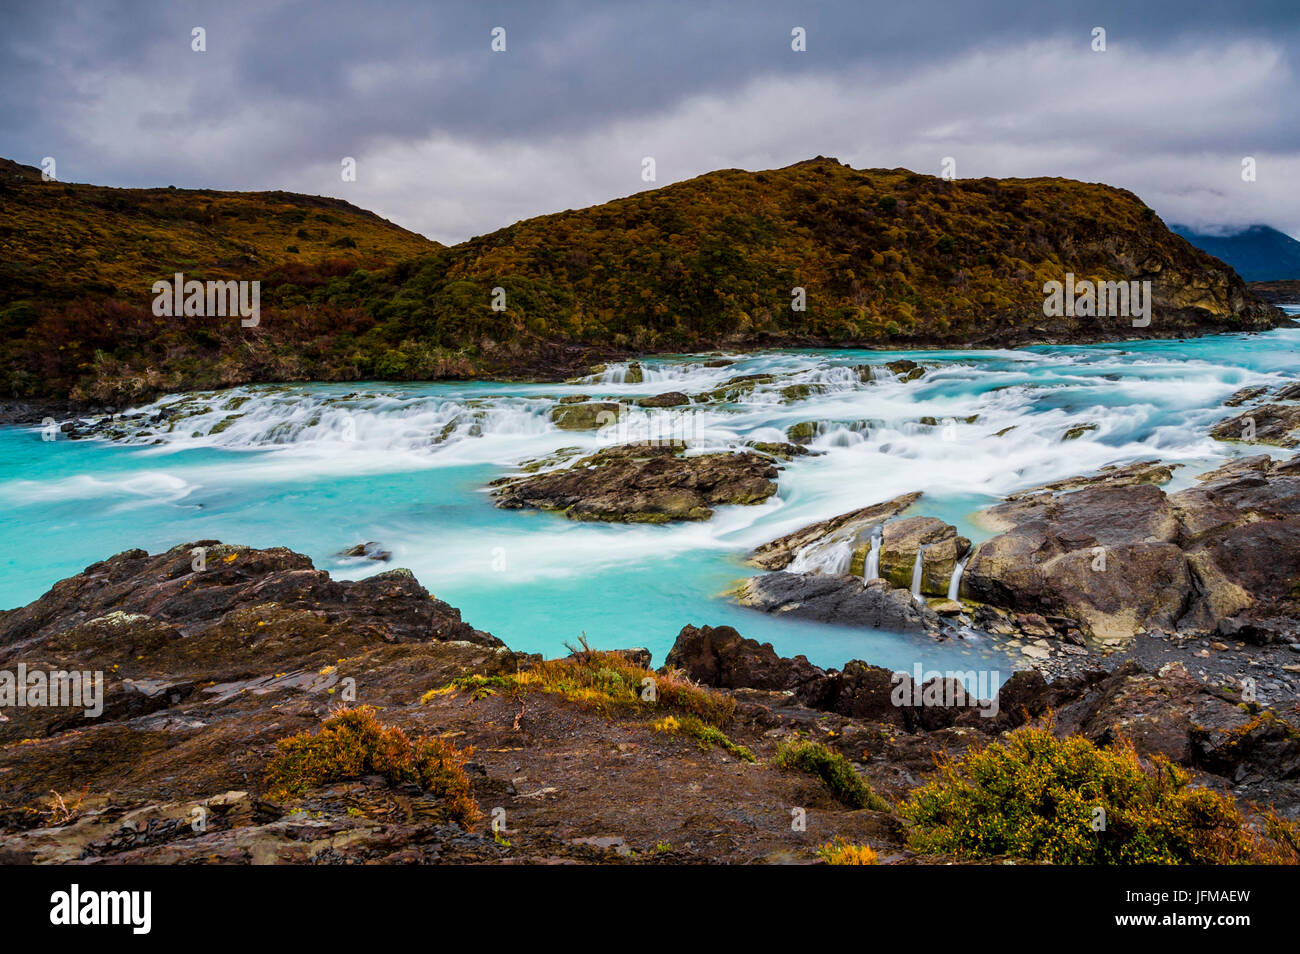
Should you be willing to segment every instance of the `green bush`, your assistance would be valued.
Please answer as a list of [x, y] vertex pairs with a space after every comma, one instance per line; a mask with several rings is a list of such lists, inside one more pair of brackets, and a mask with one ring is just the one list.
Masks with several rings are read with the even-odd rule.
[[1006, 855], [1061, 864], [1147, 864], [1297, 863], [1295, 828], [1275, 817], [1267, 818], [1263, 835], [1249, 828], [1231, 797], [1205, 789], [1188, 787], [1189, 776], [1165, 758], [1155, 757], [1146, 767], [1128, 742], [1102, 749], [1080, 735], [1058, 740], [1048, 728], [1023, 727], [1002, 741], [940, 764], [937, 777], [911, 793], [898, 812], [915, 825], [908, 840], [914, 850], [974, 859]]
[[890, 811], [890, 805], [870, 788], [845, 757], [816, 742], [794, 742], [780, 744], [775, 759], [777, 765], [784, 769], [802, 771], [820, 778], [827, 786], [836, 799], [853, 808], [868, 808], [878, 811]]

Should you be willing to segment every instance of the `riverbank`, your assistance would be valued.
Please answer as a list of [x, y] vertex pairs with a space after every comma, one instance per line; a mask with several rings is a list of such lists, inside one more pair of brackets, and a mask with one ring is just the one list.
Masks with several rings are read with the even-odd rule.
[[[549, 665], [513, 651], [398, 569], [357, 582], [334, 581], [288, 549], [258, 550], [207, 540], [153, 555], [133, 549], [87, 569], [29, 607], [0, 615], [0, 670], [101, 672], [104, 680], [100, 714], [34, 705], [6, 709], [0, 728], [0, 859], [7, 863], [563, 863], [813, 863], [837, 840], [870, 848], [880, 863], [947, 863], [951, 857], [916, 849], [901, 818], [909, 794], [933, 774], [935, 756], [970, 752], [1051, 713], [1056, 734], [1111, 745], [1122, 732], [1144, 757], [1171, 757], [1200, 785], [1295, 817], [1300, 799], [1292, 769], [1300, 751], [1285, 714], [1204, 684], [1177, 663], [1149, 673], [1132, 664], [1053, 681], [1023, 672], [999, 691], [999, 706], [920, 693], [900, 704], [886, 671], [855, 663], [839, 671], [822, 670], [721, 629], [683, 628], [665, 667], [653, 672], [646, 650], [598, 654], [578, 645], [576, 655]], [[340, 708], [371, 706], [381, 724], [405, 730], [389, 741], [436, 739], [450, 762], [436, 786], [394, 774], [390, 764], [301, 764], [308, 774], [285, 790], [286, 754], [316, 738]]]

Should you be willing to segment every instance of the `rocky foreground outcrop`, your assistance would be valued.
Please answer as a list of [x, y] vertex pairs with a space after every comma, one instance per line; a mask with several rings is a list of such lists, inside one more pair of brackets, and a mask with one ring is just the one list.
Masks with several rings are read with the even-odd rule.
[[919, 686], [911, 673], [897, 673], [856, 660], [837, 670], [823, 670], [802, 657], [781, 658], [770, 645], [744, 638], [731, 626], [683, 628], [666, 660], [666, 666], [679, 668], [702, 684], [734, 690], [757, 690], [741, 697], [778, 704], [776, 697], [852, 720], [834, 725], [831, 744], [848, 755], [863, 756], [873, 780], [909, 784], [927, 771], [936, 751], [959, 751], [1031, 721], [1049, 719], [1057, 736], [1080, 735], [1105, 746], [1127, 738], [1143, 756], [1161, 755], [1197, 774], [1201, 783], [1277, 807], [1294, 817], [1300, 813], [1300, 733], [1286, 717], [1295, 713], [1294, 698], [1283, 713], [1243, 699], [1239, 688], [1209, 686], [1179, 662], [1166, 663], [1153, 672], [1129, 660], [1108, 671], [1098, 668], [1048, 683], [1036, 670], [1016, 671], [990, 698], [981, 699], [957, 682], [954, 673], [923, 673]]
[[710, 519], [714, 507], [732, 504], [759, 504], [775, 494], [777, 469], [770, 458], [752, 453], [710, 453], [688, 456], [680, 442], [641, 442], [602, 449], [566, 467], [492, 481], [497, 507], [509, 509], [526, 508], [557, 511], [574, 520], [659, 523]]
[[[334, 581], [299, 554], [198, 541], [155, 556], [133, 549], [85, 569], [28, 606], [0, 614], [0, 677], [20, 671], [81, 671], [103, 675], [102, 709], [90, 715], [74, 705], [4, 705], [0, 710], [0, 863], [514, 863], [809, 862], [833, 836], [875, 847], [883, 862], [944, 860], [915, 855], [889, 806], [849, 811], [818, 778], [784, 770], [776, 755], [782, 742], [813, 737], [836, 749], [886, 799], [899, 799], [934, 770], [934, 756], [967, 748], [1051, 710], [1058, 725], [1107, 743], [1123, 734], [1194, 769], [1200, 781], [1297, 813], [1297, 734], [1274, 714], [1226, 690], [1205, 686], [1175, 665], [1151, 674], [1134, 665], [1048, 684], [1036, 673], [1016, 673], [993, 700], [963, 699], [952, 674], [923, 675], [910, 702], [894, 698], [894, 674], [858, 661], [833, 671], [785, 658], [726, 627], [686, 627], [657, 676], [644, 649], [604, 654], [592, 667], [625, 666], [620, 679], [658, 679], [663, 694], [647, 703], [612, 710], [546, 681], [549, 662], [513, 652], [425, 591], [408, 571], [394, 570], [357, 582]], [[333, 778], [291, 791], [271, 787], [269, 770], [286, 739], [320, 738], [324, 718], [357, 704], [373, 706], [384, 725], [461, 750], [467, 786], [481, 817], [454, 814], [439, 793], [358, 762]], [[725, 714], [726, 746], [681, 736], [657, 707], [674, 705], [669, 688], [690, 706]], [[791, 830], [791, 805], [805, 812], [806, 830]], [[609, 681], [611, 669], [592, 668], [590, 678]]]

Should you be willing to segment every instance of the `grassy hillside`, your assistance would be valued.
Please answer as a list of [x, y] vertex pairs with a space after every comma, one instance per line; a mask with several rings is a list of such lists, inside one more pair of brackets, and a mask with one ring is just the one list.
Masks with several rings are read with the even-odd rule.
[[[1231, 269], [1177, 237], [1131, 192], [1060, 179], [946, 181], [901, 170], [858, 170], [820, 158], [769, 172], [726, 170], [594, 207], [531, 219], [452, 247], [439, 247], [343, 203], [289, 195], [117, 190], [13, 180], [0, 196], [6, 228], [0, 240], [18, 250], [2, 273], [0, 307], [9, 391], [16, 395], [121, 402], [168, 390], [268, 380], [413, 379], [494, 374], [549, 376], [611, 354], [780, 344], [906, 346], [1012, 344], [1266, 328], [1278, 321], [1278, 313], [1254, 299]], [[263, 280], [262, 324], [253, 330], [221, 318], [159, 319], [150, 314], [149, 284], [183, 266], [188, 276]], [[1044, 318], [1042, 285], [1070, 272], [1078, 279], [1151, 280], [1156, 304], [1151, 328], [1135, 330], [1127, 318]], [[790, 308], [795, 286], [806, 290], [806, 311]], [[505, 311], [492, 309], [494, 287], [505, 289]], [[151, 229], [150, 242], [126, 240]]]

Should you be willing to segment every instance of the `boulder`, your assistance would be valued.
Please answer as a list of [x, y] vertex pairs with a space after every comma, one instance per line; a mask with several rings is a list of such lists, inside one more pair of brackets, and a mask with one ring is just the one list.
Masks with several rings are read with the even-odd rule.
[[736, 593], [739, 604], [774, 614], [786, 614], [817, 621], [904, 633], [941, 633], [941, 623], [937, 615], [913, 599], [908, 591], [891, 587], [886, 581], [877, 579], [864, 582], [855, 576], [780, 571], [752, 578], [744, 582]]
[[923, 547], [921, 593], [934, 596], [946, 596], [954, 570], [959, 560], [969, 552], [971, 544], [968, 539], [957, 534], [956, 528], [936, 518], [917, 516], [890, 521], [884, 524], [879, 559], [881, 576], [895, 586], [910, 590], [918, 550]]
[[636, 402], [641, 408], [667, 408], [687, 405], [691, 403], [689, 396], [682, 392], [672, 391], [657, 395], [641, 398]]
[[1018, 612], [1060, 616], [1077, 621], [1083, 634], [1106, 643], [1130, 639], [1139, 629], [1175, 630], [1194, 594], [1192, 577], [1178, 544], [1179, 522], [1164, 493], [1150, 484], [1096, 485], [1058, 496], [1046, 493], [1003, 504], [985, 512], [985, 520], [1011, 529], [976, 546], [963, 575], [963, 592], [968, 598]]
[[1267, 404], [1251, 408], [1242, 413], [1219, 422], [1209, 432], [1216, 440], [1253, 444], [1266, 444], [1290, 448], [1300, 443], [1295, 431], [1300, 430], [1300, 405]]
[[388, 562], [392, 556], [391, 552], [384, 549], [382, 545], [376, 541], [360, 543], [341, 551], [337, 555], [345, 558], [366, 559], [378, 562]]
[[900, 359], [886, 363], [885, 367], [892, 372], [900, 381], [907, 382], [917, 379], [924, 375], [925, 369], [912, 360], [908, 359]]
[[731, 689], [740, 688], [785, 691], [799, 690], [825, 679], [825, 672], [812, 664], [802, 655], [789, 658], [780, 657], [770, 644], [743, 637], [731, 626], [701, 627], [687, 625], [680, 632], [665, 661], [665, 670], [681, 669], [692, 679], [706, 686]]

